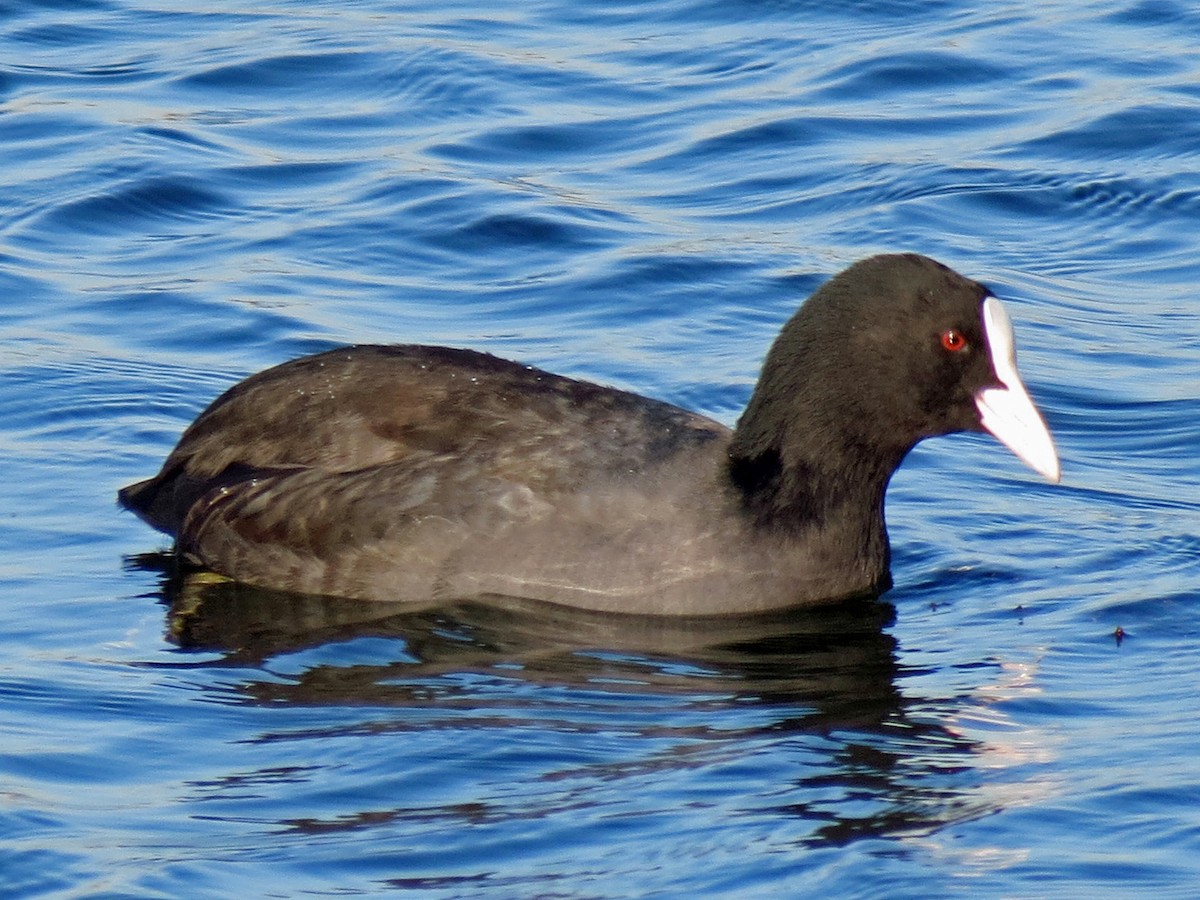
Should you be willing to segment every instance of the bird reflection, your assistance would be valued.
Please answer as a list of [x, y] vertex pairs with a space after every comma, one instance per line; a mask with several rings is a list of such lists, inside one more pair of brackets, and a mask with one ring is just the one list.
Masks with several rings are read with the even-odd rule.
[[[161, 572], [167, 639], [182, 650], [219, 655], [197, 664], [239, 668], [238, 693], [246, 704], [398, 708], [446, 713], [471, 710], [473, 727], [503, 728], [553, 718], [555, 727], [586, 731], [597, 709], [618, 721], [635, 736], [679, 737], [678, 753], [655, 755], [646, 765], [677, 768], [704, 764], [703, 748], [718, 744], [723, 754], [761, 737], [820, 737], [825, 751], [820, 765], [808, 765], [811, 740], [787, 798], [771, 811], [813, 823], [806, 845], [842, 845], [859, 839], [929, 832], [948, 823], [993, 811], [961, 775], [980, 751], [976, 742], [938, 723], [955, 717], [928, 715], [932, 701], [922, 698], [919, 718], [909, 712], [916, 702], [897, 689], [896, 640], [884, 630], [895, 618], [891, 605], [868, 598], [825, 609], [791, 611], [743, 618], [676, 619], [604, 614], [507, 598], [455, 601], [434, 606], [359, 602], [265, 590], [175, 567], [171, 555], [135, 557], [130, 564]], [[307, 820], [290, 823], [290, 827], [319, 831], [410, 816], [412, 809], [355, 811], [333, 822]], [[671, 725], [652, 716], [628, 718], [631, 700], [648, 698], [669, 704]], [[375, 732], [423, 727], [411, 716], [373, 717], [363, 730]], [[299, 670], [281, 678], [274, 661], [301, 654]], [[366, 639], [388, 641], [363, 657], [348, 650]], [[607, 777], [629, 776], [626, 761]]]

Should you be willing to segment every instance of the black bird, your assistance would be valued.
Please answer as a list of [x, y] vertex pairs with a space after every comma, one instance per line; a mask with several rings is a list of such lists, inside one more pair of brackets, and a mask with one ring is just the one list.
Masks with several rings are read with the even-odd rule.
[[1051, 436], [1017, 374], [1011, 323], [1000, 301], [980, 285], [921, 255], [883, 255], [861, 261], [825, 283], [786, 324], [766, 357], [758, 384], [735, 429], [666, 403], [467, 350], [419, 346], [356, 346], [304, 357], [256, 374], [226, 391], [188, 428], [156, 477], [122, 489], [120, 503], [176, 539], [177, 552], [188, 561], [252, 585], [368, 601], [424, 601], [497, 595], [545, 600], [590, 609], [665, 615], [741, 614], [882, 592], [891, 585], [883, 499], [891, 475], [918, 440], [959, 431], [989, 431], [1044, 477], [1058, 481], [1059, 464]]

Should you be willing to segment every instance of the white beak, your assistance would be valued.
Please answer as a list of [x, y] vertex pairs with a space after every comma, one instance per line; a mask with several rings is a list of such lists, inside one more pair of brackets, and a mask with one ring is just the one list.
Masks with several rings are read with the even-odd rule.
[[994, 370], [1001, 385], [983, 389], [975, 396], [983, 427], [1009, 448], [1019, 459], [1051, 481], [1058, 482], [1061, 476], [1060, 464], [1052, 438], [1046, 425], [1021, 380], [1016, 366], [1015, 343], [1011, 321], [1002, 303], [997, 298], [988, 296], [983, 303], [983, 317], [984, 331]]

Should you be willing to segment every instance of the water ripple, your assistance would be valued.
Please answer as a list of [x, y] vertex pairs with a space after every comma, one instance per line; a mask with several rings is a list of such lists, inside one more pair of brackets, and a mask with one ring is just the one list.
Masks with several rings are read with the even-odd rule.
[[108, 194], [86, 198], [58, 208], [51, 214], [53, 227], [84, 233], [98, 233], [127, 230], [138, 232], [150, 225], [161, 227], [166, 223], [201, 222], [226, 215], [233, 202], [197, 182], [181, 178], [144, 179]]
[[1194, 158], [1200, 134], [1200, 124], [1195, 121], [1194, 107], [1188, 104], [1169, 105], [1151, 104], [1105, 113], [1073, 127], [1024, 142], [1012, 148], [1012, 154], [1054, 160], [1073, 161], [1081, 157], [1100, 162], [1124, 163], [1134, 156], [1142, 162], [1155, 162], [1178, 157]]

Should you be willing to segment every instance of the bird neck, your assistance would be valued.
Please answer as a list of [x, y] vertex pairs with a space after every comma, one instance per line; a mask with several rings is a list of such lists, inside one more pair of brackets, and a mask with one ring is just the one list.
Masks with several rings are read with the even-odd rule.
[[851, 560], [882, 562], [885, 573], [890, 554], [884, 512], [887, 483], [912, 445], [868, 439], [871, 431], [845, 415], [845, 405], [796, 404], [796, 391], [786, 409], [769, 409], [756, 396], [739, 422], [728, 451], [727, 473], [734, 495], [755, 528], [786, 538], [820, 541], [831, 554]]
[[835, 460], [821, 454], [814, 458], [787, 454], [784, 449], [773, 447], [747, 452], [734, 443], [729, 452], [728, 476], [746, 511], [760, 524], [776, 529], [803, 531], [813, 527], [827, 527], [833, 518], [856, 518], [866, 523], [883, 522], [884, 497], [890, 477], [900, 459], [859, 458], [843, 455]]

